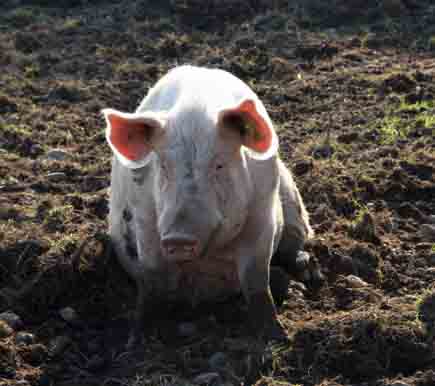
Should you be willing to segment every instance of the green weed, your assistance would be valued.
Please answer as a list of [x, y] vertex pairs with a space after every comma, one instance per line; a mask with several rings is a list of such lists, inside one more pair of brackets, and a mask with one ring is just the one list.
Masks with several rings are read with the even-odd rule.
[[46, 216], [43, 221], [43, 225], [45, 226], [47, 230], [52, 231], [56, 231], [63, 232], [66, 224], [68, 220], [71, 216], [74, 209], [72, 205], [61, 206], [55, 207], [49, 210]]
[[27, 66], [24, 69], [24, 74], [26, 78], [30, 79], [34, 79], [40, 76], [40, 69], [39, 65], [35, 64], [32, 64]]
[[381, 144], [394, 144], [398, 139], [402, 139], [406, 137], [409, 132], [409, 126], [407, 122], [403, 119], [399, 117], [393, 116], [388, 116], [383, 118], [379, 131], [381, 137], [380, 140]]
[[60, 31], [65, 32], [71, 32], [79, 28], [84, 25], [83, 24], [82, 20], [74, 18], [67, 18], [63, 24], [60, 28]]
[[398, 108], [398, 111], [409, 112], [422, 112], [428, 110], [434, 109], [435, 107], [435, 103], [433, 100], [429, 100], [419, 101], [415, 103], [412, 104], [408, 103], [404, 100], [402, 100]]

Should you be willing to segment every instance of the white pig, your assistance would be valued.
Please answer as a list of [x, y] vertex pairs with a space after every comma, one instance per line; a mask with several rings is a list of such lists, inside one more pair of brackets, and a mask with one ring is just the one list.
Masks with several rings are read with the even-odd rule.
[[312, 233], [306, 209], [290, 172], [278, 157], [278, 138], [265, 107], [258, 97], [243, 81], [223, 70], [202, 68], [193, 66], [181, 66], [172, 70], [157, 82], [133, 114], [109, 109], [103, 110], [107, 125], [106, 134], [107, 140], [114, 154], [112, 166], [109, 228], [110, 236], [120, 263], [136, 282], [138, 291], [135, 321], [131, 336], [132, 343], [136, 340], [149, 313], [154, 312], [154, 305], [166, 297], [188, 298], [193, 302], [214, 298], [227, 293], [242, 292], [248, 304], [249, 319], [256, 333], [269, 338], [280, 336], [283, 332], [270, 291], [269, 280], [271, 258], [276, 251], [291, 263]]

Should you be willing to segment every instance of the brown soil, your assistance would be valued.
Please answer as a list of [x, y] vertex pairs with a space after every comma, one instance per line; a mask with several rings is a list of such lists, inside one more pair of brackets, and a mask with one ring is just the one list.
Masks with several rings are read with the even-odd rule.
[[[0, 323], [0, 385], [179, 385], [202, 384], [227, 385], [435, 385], [435, 235], [431, 232], [435, 211], [435, 62], [433, 58], [435, 10], [430, 1], [297, 1], [290, 7], [287, 1], [114, 1], [5, 1], [0, 8], [0, 311], [14, 311], [23, 321], [12, 329]], [[289, 281], [279, 315], [291, 338], [287, 344], [262, 344], [245, 334], [245, 310], [242, 300], [201, 306], [195, 310], [165, 304], [165, 318], [151, 329], [142, 348], [129, 351], [125, 349], [128, 319], [134, 306], [135, 289], [114, 259], [107, 240], [108, 191], [111, 153], [104, 139], [101, 109], [107, 106], [132, 112], [154, 82], [173, 66], [186, 63], [226, 69], [250, 84], [266, 105], [280, 135], [282, 157], [292, 169], [312, 218], [316, 236], [306, 248], [318, 260], [327, 281], [319, 291], [308, 290], [295, 279]], [[67, 306], [76, 310], [77, 318], [65, 322], [58, 311]], [[178, 334], [180, 323], [191, 321], [197, 328], [190, 334]], [[31, 332], [35, 337], [19, 344], [23, 332]]]

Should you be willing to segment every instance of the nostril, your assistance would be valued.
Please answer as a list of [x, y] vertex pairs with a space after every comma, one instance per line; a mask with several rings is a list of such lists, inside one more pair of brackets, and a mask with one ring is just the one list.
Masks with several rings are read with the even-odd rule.
[[196, 254], [198, 250], [199, 243], [197, 239], [190, 236], [180, 235], [172, 236], [167, 236], [161, 239], [161, 245], [167, 254], [172, 255], [178, 253]]

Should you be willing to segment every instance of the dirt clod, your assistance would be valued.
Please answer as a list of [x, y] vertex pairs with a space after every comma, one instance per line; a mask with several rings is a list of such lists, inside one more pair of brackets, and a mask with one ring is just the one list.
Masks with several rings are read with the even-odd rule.
[[408, 76], [403, 74], [396, 74], [392, 75], [383, 81], [382, 85], [382, 89], [388, 92], [405, 93], [409, 92], [414, 89], [416, 85], [415, 81]]

